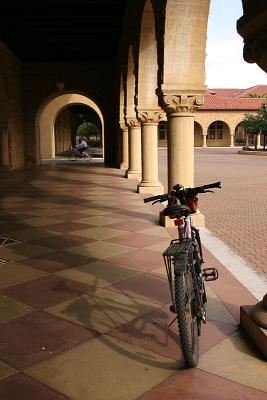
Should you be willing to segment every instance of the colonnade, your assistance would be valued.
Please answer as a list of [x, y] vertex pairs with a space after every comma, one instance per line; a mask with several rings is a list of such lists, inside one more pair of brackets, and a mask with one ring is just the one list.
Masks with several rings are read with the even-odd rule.
[[164, 186], [159, 182], [158, 173], [158, 127], [159, 121], [163, 119], [167, 114], [168, 138], [168, 186], [165, 190], [171, 190], [174, 184], [179, 183], [186, 187], [192, 187], [194, 183], [194, 112], [201, 103], [201, 96], [189, 96], [162, 96], [163, 109], [146, 112], [138, 112], [136, 119], [130, 118], [125, 120], [125, 124], [120, 124], [122, 139], [122, 153], [121, 168], [126, 170], [126, 177], [129, 179], [133, 178], [141, 180], [137, 188], [139, 193], [159, 194], [164, 192]]

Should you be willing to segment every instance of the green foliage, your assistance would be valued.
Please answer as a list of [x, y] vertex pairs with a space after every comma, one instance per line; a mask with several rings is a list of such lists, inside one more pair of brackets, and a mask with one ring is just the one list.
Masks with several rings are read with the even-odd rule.
[[256, 93], [250, 93], [249, 92], [248, 97], [253, 98], [265, 98], [267, 97], [267, 93], [261, 94], [262, 93], [258, 93], [254, 92]]
[[258, 110], [256, 114], [245, 114], [245, 116], [242, 122], [245, 132], [251, 134], [256, 135], [260, 133], [264, 135], [267, 135], [267, 111], [263, 105], [260, 110]]
[[99, 133], [97, 126], [93, 124], [88, 122], [84, 122], [78, 127], [77, 131], [77, 135], [80, 136], [85, 136], [96, 135], [96, 137]]

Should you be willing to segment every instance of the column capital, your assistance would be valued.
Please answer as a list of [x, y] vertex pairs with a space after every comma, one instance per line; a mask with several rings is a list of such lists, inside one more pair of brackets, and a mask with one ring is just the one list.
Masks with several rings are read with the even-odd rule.
[[138, 110], [138, 120], [141, 121], [139, 122], [145, 124], [143, 123], [157, 124], [164, 118], [165, 114], [163, 110]]
[[126, 119], [126, 125], [129, 127], [139, 127], [140, 125], [140, 124], [137, 118], [133, 117], [129, 117], [127, 118]]
[[121, 130], [123, 130], [127, 128], [127, 126], [125, 122], [126, 121], [119, 121], [119, 125]]
[[179, 93], [165, 92], [159, 91], [159, 100], [160, 104], [164, 111], [168, 114], [183, 112], [194, 113], [199, 107], [203, 105], [204, 99], [204, 93], [189, 93], [183, 92]]

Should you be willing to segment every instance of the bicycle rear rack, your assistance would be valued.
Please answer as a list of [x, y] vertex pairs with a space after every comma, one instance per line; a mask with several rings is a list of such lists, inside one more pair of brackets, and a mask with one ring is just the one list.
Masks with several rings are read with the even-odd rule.
[[193, 245], [191, 239], [187, 239], [179, 240], [181, 239], [176, 239], [171, 241], [169, 247], [163, 252], [163, 256], [167, 275], [171, 294], [172, 305], [170, 306], [170, 310], [171, 312], [175, 312], [174, 301], [174, 286], [172, 268], [173, 262], [178, 258], [187, 258], [187, 256], [189, 252]]

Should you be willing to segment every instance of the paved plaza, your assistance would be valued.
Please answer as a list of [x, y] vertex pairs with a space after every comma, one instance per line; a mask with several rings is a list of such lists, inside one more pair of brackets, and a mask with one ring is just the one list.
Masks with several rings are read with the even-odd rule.
[[[208, 320], [200, 340], [200, 362], [196, 369], [186, 369], [179, 344], [177, 325], [168, 326], [173, 317], [169, 310], [170, 298], [161, 253], [176, 234], [176, 229], [160, 227], [158, 223], [158, 208], [144, 203], [142, 197], [136, 193], [137, 180], [126, 180], [121, 170], [91, 165], [46, 165], [36, 169], [1, 174], [0, 233], [2, 244], [0, 248], [0, 313], [1, 319], [0, 342], [0, 399], [7, 400], [191, 400], [195, 399], [216, 400], [267, 400], [267, 363], [239, 326], [239, 306], [256, 304], [256, 298], [205, 248], [206, 267], [214, 266], [219, 269], [220, 279], [207, 285], [208, 303]], [[217, 172], [210, 168], [213, 175], [209, 176], [205, 160], [201, 163], [202, 152], [197, 165], [202, 172], [204, 181], [217, 180]], [[207, 196], [217, 200], [217, 206], [225, 204], [221, 194]], [[231, 179], [230, 174], [222, 180], [224, 187]], [[207, 216], [208, 226], [211, 230], [213, 217]], [[198, 176], [198, 183], [206, 183]], [[255, 211], [251, 208], [248, 217]]]
[[[214, 190], [214, 194], [199, 194], [199, 206], [205, 217], [206, 227], [217, 237], [223, 241], [260, 273], [267, 274], [267, 252], [266, 248], [267, 234], [267, 156], [240, 155], [237, 148], [200, 148], [195, 150], [195, 185], [199, 186], [211, 182], [221, 181], [222, 189]], [[160, 180], [167, 188], [167, 154], [166, 149], [160, 149]]]

